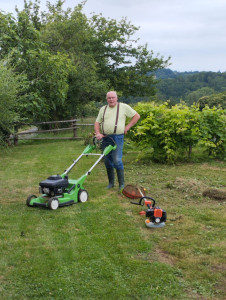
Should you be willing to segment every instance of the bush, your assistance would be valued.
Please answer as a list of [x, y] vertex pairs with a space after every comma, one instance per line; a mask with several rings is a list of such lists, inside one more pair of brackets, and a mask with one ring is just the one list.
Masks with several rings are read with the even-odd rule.
[[221, 109], [217, 109], [216, 107], [210, 108], [208, 106], [204, 106], [206, 107], [202, 110], [201, 117], [200, 128], [201, 134], [201, 138], [199, 144], [203, 145], [208, 153], [210, 155], [214, 157], [220, 158], [224, 158], [225, 156], [226, 142], [226, 130], [225, 132], [226, 124], [226, 119], [225, 110]]
[[225, 115], [223, 110], [219, 109], [206, 107], [201, 113], [199, 107], [194, 105], [190, 107], [182, 104], [178, 104], [169, 108], [167, 103], [161, 105], [157, 105], [154, 103], [139, 103], [134, 109], [141, 115], [141, 120], [131, 129], [130, 136], [133, 141], [144, 149], [149, 149], [149, 156], [151, 152], [151, 159], [160, 162], [174, 162], [180, 159], [184, 159], [185, 154], [187, 151], [187, 156], [190, 158], [194, 146], [198, 144], [204, 145], [209, 154], [215, 157], [223, 157], [225, 149]]

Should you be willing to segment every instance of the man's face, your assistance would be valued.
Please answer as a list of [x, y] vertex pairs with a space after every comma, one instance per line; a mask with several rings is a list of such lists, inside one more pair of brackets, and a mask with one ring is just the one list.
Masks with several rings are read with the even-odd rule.
[[111, 92], [107, 93], [107, 101], [110, 107], [114, 107], [117, 103], [117, 94], [114, 92]]

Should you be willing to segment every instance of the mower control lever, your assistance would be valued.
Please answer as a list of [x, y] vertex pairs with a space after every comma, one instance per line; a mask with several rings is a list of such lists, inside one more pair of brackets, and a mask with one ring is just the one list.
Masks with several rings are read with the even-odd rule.
[[73, 189], [74, 189], [76, 185], [75, 184], [73, 185], [72, 186], [68, 191], [69, 195], [70, 193]]

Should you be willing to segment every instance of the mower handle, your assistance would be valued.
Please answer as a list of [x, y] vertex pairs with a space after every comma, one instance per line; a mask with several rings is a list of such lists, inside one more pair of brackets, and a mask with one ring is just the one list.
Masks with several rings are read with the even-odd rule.
[[[113, 138], [107, 135], [103, 135], [105, 136], [99, 140], [98, 140], [95, 135], [93, 138], [93, 145], [96, 146], [99, 144], [99, 147], [103, 150], [103, 153], [105, 156], [109, 154], [111, 151], [116, 149], [117, 148], [117, 144], [115, 142]], [[102, 149], [102, 145], [104, 138], [107, 138], [111, 140], [111, 143], [106, 143], [108, 144], [104, 149], [104, 150]]]
[[105, 156], [109, 154], [111, 151], [116, 149], [118, 147], [116, 145], [112, 146], [113, 145], [109, 145], [104, 149], [103, 153]]
[[84, 150], [80, 156], [75, 160], [74, 161], [72, 165], [66, 170], [65, 169], [64, 173], [61, 175], [63, 179], [66, 176], [82, 157], [82, 156], [86, 155], [96, 155], [100, 156], [99, 158], [89, 170], [86, 174], [89, 175], [94, 167], [96, 166], [103, 157], [104, 156], [108, 155], [111, 151], [116, 149], [117, 147], [117, 146], [113, 139], [111, 138], [114, 143], [114, 145], [108, 145], [104, 150], [102, 154], [92, 154], [92, 151], [96, 149], [97, 142], [96, 141], [95, 136], [93, 139], [93, 145], [91, 145], [89, 144]]

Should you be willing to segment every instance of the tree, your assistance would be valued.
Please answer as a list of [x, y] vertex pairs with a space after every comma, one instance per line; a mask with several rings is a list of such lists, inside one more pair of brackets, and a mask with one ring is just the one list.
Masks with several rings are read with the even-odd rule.
[[215, 107], [213, 106], [217, 107], [221, 106], [224, 109], [226, 109], [226, 90], [225, 92], [217, 94], [213, 94], [209, 96], [207, 96], [201, 97], [198, 101], [199, 106], [201, 110], [207, 105], [211, 108]]
[[214, 89], [213, 89], [209, 87], [203, 87], [199, 89], [188, 94], [185, 98], [185, 102], [189, 105], [191, 105], [198, 102], [199, 99], [204, 96], [208, 96], [215, 93]]
[[62, 1], [58, 1], [55, 5], [48, 4], [49, 12], [44, 16], [43, 23], [46, 26], [42, 26], [41, 35], [42, 42], [48, 45], [48, 51], [53, 54], [58, 53], [63, 53], [68, 55], [74, 68], [72, 72], [70, 72], [68, 80], [69, 88], [67, 98], [67, 108], [71, 116], [79, 116], [83, 106], [90, 101], [99, 101], [105, 97], [105, 92], [109, 86], [109, 80], [106, 78], [100, 79], [97, 73], [97, 65], [90, 47], [93, 32], [89, 25], [87, 17], [82, 12], [83, 5], [81, 4], [76, 6], [72, 12], [70, 9], [63, 11], [62, 6]]
[[145, 46], [137, 45], [138, 41], [133, 38], [133, 36], [139, 29], [123, 18], [119, 21], [104, 18], [102, 15], [93, 15], [90, 21], [91, 26], [94, 32], [94, 38], [91, 45], [92, 47], [100, 78], [108, 78], [112, 87], [126, 97], [129, 96], [151, 96], [155, 94], [155, 87], [156, 81], [154, 76], [149, 74], [158, 69], [165, 67], [168, 63], [169, 59], [164, 60], [163, 57], [154, 57], [153, 51], [149, 51], [146, 44]]
[[172, 104], [178, 103], [182, 100], [191, 105], [201, 97], [204, 96], [208, 96], [214, 93], [220, 93], [226, 91], [226, 72], [222, 73], [218, 72], [197, 72], [191, 73], [185, 72], [175, 73], [175, 78], [169, 78], [160, 80], [156, 86], [158, 90], [157, 94], [160, 99], [164, 101], [170, 100]]
[[0, 14], [0, 27], [1, 37], [0, 58], [10, 57], [16, 71], [20, 73], [25, 73], [29, 81], [29, 86], [23, 100], [24, 113], [31, 116], [34, 112], [34, 118], [40, 120], [59, 118], [66, 115], [71, 116], [78, 115], [83, 105], [90, 101], [102, 101], [105, 97], [106, 92], [110, 89], [116, 89], [119, 95], [130, 96], [151, 96], [155, 94], [155, 77], [148, 74], [167, 65], [169, 61], [159, 57], [154, 57], [153, 52], [148, 50], [147, 45], [142, 46], [132, 37], [138, 29], [124, 18], [120, 21], [105, 18], [100, 15], [93, 15], [89, 20], [82, 11], [86, 1], [80, 3], [73, 9], [62, 10], [64, 1], [59, 0], [54, 4], [47, 3], [48, 12], [40, 12], [39, 0], [25, 2], [23, 11], [16, 10], [17, 14], [16, 19], [11, 15]]
[[[101, 83], [101, 88], [105, 87], [104, 93], [109, 88], [117, 89], [118, 93], [127, 96], [149, 96], [155, 93], [154, 87], [155, 83], [154, 76], [147, 76], [148, 72], [156, 70], [166, 65], [169, 62], [161, 57], [154, 57], [153, 51], [148, 51], [147, 46], [137, 46], [137, 41], [132, 38], [138, 29], [124, 18], [119, 21], [112, 19], [107, 19], [100, 15], [93, 15], [89, 20], [82, 12], [85, 1], [76, 6], [73, 11], [69, 10], [63, 11], [62, 7], [62, 2], [59, 0], [55, 6], [49, 6], [49, 11], [44, 22], [46, 25], [42, 30], [42, 37], [44, 42], [49, 45], [51, 51], [56, 51], [65, 52], [72, 58], [72, 62], [83, 76], [83, 71], [84, 67], [89, 66], [88, 71], [85, 75], [91, 74], [91, 83], [96, 75], [96, 81]], [[103, 93], [99, 94], [94, 91], [93, 96], [100, 100]], [[92, 100], [87, 97], [90, 93], [86, 93], [86, 100]], [[99, 86], [94, 83], [94, 88]], [[87, 81], [90, 81], [88, 76]]]
[[18, 107], [18, 90], [21, 90], [21, 87], [23, 84], [24, 77], [20, 75], [15, 74], [14, 70], [10, 66], [9, 68], [9, 63], [5, 60], [1, 60], [0, 63], [0, 146], [5, 145], [9, 136], [13, 131], [13, 126], [15, 122], [19, 120]]
[[37, 26], [37, 20], [31, 12], [31, 2], [28, 6], [25, 0], [25, 8], [21, 12], [17, 10], [17, 20], [10, 15], [2, 15], [0, 27], [2, 32], [4, 32], [2, 46], [0, 49], [0, 57], [10, 57], [10, 62], [14, 67], [15, 71], [22, 74], [26, 74], [28, 82], [26, 90], [21, 91], [21, 95], [19, 108], [20, 116], [35, 121], [55, 120], [66, 115], [67, 107], [65, 104], [67, 97], [69, 73], [73, 70], [69, 59], [66, 54], [60, 53], [52, 54], [48, 51], [45, 43], [40, 38], [40, 31], [34, 27]]
[[33, 119], [33, 121], [39, 121], [58, 120], [63, 119], [68, 116], [68, 110], [66, 102], [68, 89], [69, 88], [68, 79], [70, 73], [74, 68], [71, 64], [67, 56], [61, 53], [55, 54], [56, 55], [51, 54], [46, 50], [41, 50], [37, 51], [29, 50], [25, 70], [29, 81], [29, 85], [26, 91], [26, 94], [23, 98], [23, 103], [21, 103], [21, 107], [23, 107], [24, 114], [28, 118]]

